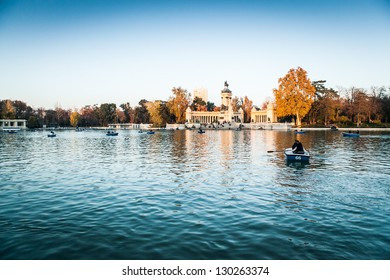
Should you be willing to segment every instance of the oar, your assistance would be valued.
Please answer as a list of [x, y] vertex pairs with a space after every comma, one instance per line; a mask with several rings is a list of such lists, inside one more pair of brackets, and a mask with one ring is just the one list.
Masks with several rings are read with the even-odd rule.
[[267, 153], [280, 152], [284, 152], [284, 150], [275, 151], [269, 150], [271, 151], [267, 151]]

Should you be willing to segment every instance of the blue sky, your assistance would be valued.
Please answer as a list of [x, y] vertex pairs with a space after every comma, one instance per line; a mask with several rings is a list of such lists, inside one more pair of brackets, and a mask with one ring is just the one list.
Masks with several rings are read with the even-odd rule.
[[34, 107], [54, 108], [57, 104], [65, 108], [80, 108], [85, 105], [113, 102], [118, 104], [129, 101], [134, 107], [142, 97], [149, 100], [161, 99], [166, 101], [171, 94], [171, 88], [181, 86], [191, 92], [195, 87], [206, 87], [209, 92], [209, 100], [219, 105], [220, 99], [219, 94], [226, 79], [235, 96], [248, 96], [257, 106], [273, 96], [272, 89], [278, 87], [278, 78], [284, 76], [290, 68], [303, 67], [312, 80], [325, 79], [329, 87], [364, 87], [390, 85], [390, 1], [379, 0], [359, 1], [203, 1], [134, 1], [6, 0], [0, 1], [0, 99], [22, 100]]

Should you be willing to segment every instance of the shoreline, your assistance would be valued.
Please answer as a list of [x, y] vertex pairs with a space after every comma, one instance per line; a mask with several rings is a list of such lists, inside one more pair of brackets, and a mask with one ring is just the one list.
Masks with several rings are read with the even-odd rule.
[[322, 131], [320, 130], [329, 131], [361, 131], [389, 131], [390, 133], [390, 128], [359, 128], [353, 127], [355, 128], [338, 128], [338, 130], [332, 130], [329, 128], [296, 128], [290, 129], [296, 131], [294, 130], [312, 131]]

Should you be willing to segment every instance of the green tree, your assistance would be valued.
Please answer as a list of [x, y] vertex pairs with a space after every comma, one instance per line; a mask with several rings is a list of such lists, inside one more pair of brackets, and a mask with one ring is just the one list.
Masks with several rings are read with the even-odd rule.
[[294, 115], [296, 119], [296, 125], [299, 126], [301, 125], [301, 120], [309, 111], [314, 100], [316, 90], [307, 76], [307, 72], [299, 66], [297, 69], [290, 69], [288, 73], [283, 77], [278, 80], [279, 84], [279, 88], [273, 90], [275, 96], [276, 110], [278, 117], [282, 117], [292, 115]]
[[125, 116], [125, 120], [122, 122], [129, 123], [133, 123], [134, 121], [134, 111], [132, 107], [131, 107], [129, 102], [125, 103], [124, 103], [119, 106], [122, 110]]
[[311, 117], [311, 122], [316, 123], [319, 121], [325, 125], [328, 125], [330, 121], [334, 121], [337, 119], [337, 115], [339, 107], [339, 96], [335, 90], [331, 88], [326, 88], [324, 84], [326, 83], [325, 79], [320, 81], [315, 81], [312, 83], [316, 90], [315, 95], [315, 100], [312, 106], [308, 115]]
[[112, 103], [105, 103], [100, 105], [99, 112], [100, 125], [105, 126], [106, 126], [110, 123], [114, 123], [116, 120], [116, 104]]
[[207, 110], [207, 111], [211, 112], [214, 111], [215, 106], [216, 107], [214, 103], [208, 101], [206, 104]]
[[207, 109], [207, 104], [203, 99], [199, 97], [195, 97], [192, 102], [190, 106], [191, 110], [194, 111], [206, 111]]
[[150, 123], [150, 115], [147, 108], [146, 103], [147, 105], [148, 101], [144, 99], [143, 99], [139, 101], [139, 106], [137, 106], [134, 110], [135, 120], [134, 122], [138, 124], [143, 123], [143, 124], [147, 124]]
[[31, 115], [27, 120], [26, 126], [31, 129], [39, 128], [40, 126], [39, 122], [36, 116]]

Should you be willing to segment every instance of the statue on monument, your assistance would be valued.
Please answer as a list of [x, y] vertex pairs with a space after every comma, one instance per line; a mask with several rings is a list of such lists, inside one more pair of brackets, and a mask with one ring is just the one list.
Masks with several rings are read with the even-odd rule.
[[229, 85], [227, 82], [227, 81], [225, 81], [224, 85], [227, 89]]

